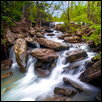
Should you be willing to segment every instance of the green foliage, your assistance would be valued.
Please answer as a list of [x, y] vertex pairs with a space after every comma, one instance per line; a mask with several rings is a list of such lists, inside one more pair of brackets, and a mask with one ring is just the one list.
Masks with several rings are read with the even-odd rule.
[[97, 56], [95, 54], [95, 59], [101, 59], [101, 50]]

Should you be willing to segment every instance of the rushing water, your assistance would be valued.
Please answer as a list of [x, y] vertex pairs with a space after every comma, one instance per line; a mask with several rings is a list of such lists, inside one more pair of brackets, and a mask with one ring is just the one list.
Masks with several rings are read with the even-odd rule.
[[[90, 61], [92, 57], [98, 54], [99, 53], [92, 52], [89, 47], [86, 43], [77, 43], [72, 45], [79, 46], [86, 51], [88, 55], [85, 59], [78, 61], [72, 64], [80, 64], [79, 68], [74, 70], [69, 70], [69, 72], [67, 74], [63, 73], [62, 75], [63, 68], [67, 67], [67, 66], [71, 65], [71, 63], [69, 63], [65, 64], [65, 57], [64, 57], [66, 52], [72, 50], [77, 49], [79, 49], [75, 47], [71, 47], [69, 50], [57, 51], [55, 52], [59, 55], [58, 56], [55, 68], [52, 69], [51, 73], [48, 77], [44, 78], [41, 78], [37, 76], [34, 72], [34, 64], [36, 63], [37, 59], [28, 54], [28, 58], [27, 65], [27, 69], [28, 69], [27, 73], [22, 73], [19, 71], [19, 67], [17, 63], [15, 58], [15, 54], [13, 49], [13, 45], [10, 49], [10, 51], [9, 58], [13, 60], [13, 63], [11, 67], [7, 72], [12, 71], [15, 73], [11, 75], [11, 76], [5, 79], [1, 80], [1, 94], [7, 88], [11, 88], [1, 96], [1, 101], [32, 101], [39, 100], [41, 101], [47, 97], [50, 96], [54, 95], [53, 89], [57, 86], [61, 87], [65, 87], [74, 88], [69, 85], [65, 85], [63, 81], [63, 77], [66, 77], [71, 80], [75, 82], [81, 86], [82, 88], [86, 90], [86, 91], [79, 93], [68, 99], [78, 101], [85, 101], [83, 100], [91, 101], [95, 101], [95, 95], [99, 92], [101, 91], [99, 87], [96, 87], [92, 85], [82, 82], [78, 79], [80, 75], [85, 69], [84, 65], [85, 63], [85, 61]], [[71, 45], [71, 43], [66, 43], [62, 40], [57, 38], [59, 37], [58, 36], [62, 35], [62, 32], [58, 31], [52, 29], [54, 34], [56, 35], [52, 36], [47, 36], [48, 33], [44, 33], [44, 37], [53, 41], [59, 42], [60, 43], [67, 44]], [[28, 52], [29, 53], [30, 50], [33, 50], [30, 48], [29, 47]], [[40, 48], [40, 45], [37, 45], [37, 48]], [[6, 72], [2, 70], [2, 74]], [[34, 49], [36, 48], [32, 48]]]

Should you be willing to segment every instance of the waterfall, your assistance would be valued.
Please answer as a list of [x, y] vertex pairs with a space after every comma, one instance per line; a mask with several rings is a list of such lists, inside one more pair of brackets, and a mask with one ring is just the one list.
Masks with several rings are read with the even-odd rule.
[[[75, 82], [80, 85], [80, 86], [86, 90], [88, 90], [92, 94], [91, 96], [87, 94], [86, 93], [86, 97], [82, 92], [81, 94], [79, 93], [70, 99], [75, 100], [81, 100], [79, 99], [85, 100], [83, 99], [95, 100], [94, 97], [97, 92], [100, 92], [100, 89], [91, 85], [80, 81], [79, 78], [80, 74], [84, 71], [85, 71], [85, 65], [84, 67], [85, 61], [90, 61], [90, 59], [94, 56], [98, 54], [99, 53], [92, 52], [87, 44], [75, 44], [73, 45], [78, 45], [87, 52], [88, 55], [89, 56], [84, 59], [76, 62], [74, 63], [69, 63], [65, 64], [65, 53], [69, 51], [73, 51], [75, 49], [79, 49], [77, 48], [71, 48], [68, 50], [58, 51], [54, 51], [58, 54], [58, 58], [56, 60], [56, 65], [51, 71], [49, 76], [47, 77], [37, 77], [39, 76], [35, 74], [35, 64], [37, 61], [38, 60], [30, 55], [29, 56], [29, 51], [38, 48], [40, 48], [40, 44], [38, 42], [36, 45], [36, 48], [28, 48], [28, 53], [27, 68], [27, 72], [23, 75], [25, 76], [21, 77], [15, 81], [5, 86], [4, 86], [2, 90], [4, 90], [4, 88], [10, 87], [10, 89], [1, 96], [1, 101], [36, 101], [37, 99], [41, 101], [48, 96], [52, 96], [51, 97], [55, 94], [54, 93], [53, 91], [56, 86], [66, 87], [63, 81], [63, 77], [65, 77]], [[62, 34], [62, 32], [55, 33], [56, 30], [55, 30], [52, 32], [56, 35], [52, 36], [47, 36], [47, 33], [44, 34], [44, 37], [47, 39], [53, 40], [53, 41], [61, 43], [64, 43], [62, 39], [59, 39], [57, 38], [58, 34]], [[10, 50], [9, 57], [13, 62], [12, 69], [14, 69], [18, 70], [16, 65], [17, 65], [16, 59], [15, 57], [15, 53], [12, 46]], [[78, 64], [80, 66], [76, 69], [70, 69], [69, 68], [68, 73], [62, 73], [64, 68], [70, 66], [71, 64], [76, 65]], [[19, 71], [15, 71], [14, 75], [17, 75], [13, 78], [20, 76], [21, 73]], [[55, 24], [58, 24], [58, 22], [54, 22], [56, 23], [50, 23], [50, 27]], [[66, 86], [70, 88], [69, 84], [68, 86], [67, 84]], [[9, 77], [8, 80], [11, 80]], [[13, 65], [16, 64], [15, 66]]]

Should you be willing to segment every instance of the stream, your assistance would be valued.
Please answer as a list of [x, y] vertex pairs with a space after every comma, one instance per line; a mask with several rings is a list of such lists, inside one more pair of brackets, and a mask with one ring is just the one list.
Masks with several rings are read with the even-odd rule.
[[[95, 97], [97, 94], [97, 93], [101, 92], [101, 88], [99, 87], [94, 86], [87, 83], [82, 82], [78, 79], [80, 75], [84, 70], [85, 72], [85, 61], [91, 61], [91, 58], [99, 54], [95, 52], [92, 52], [87, 43], [67, 43], [63, 41], [65, 40], [59, 39], [57, 38], [64, 33], [61, 32], [56, 30], [55, 31], [52, 27], [51, 29], [55, 35], [51, 36], [47, 36], [48, 33], [44, 33], [44, 37], [47, 39], [57, 42], [70, 45], [81, 46], [79, 47], [70, 47], [69, 50], [56, 51], [56, 52], [58, 55], [57, 62], [56, 60], [56, 65], [51, 71], [49, 76], [47, 77], [39, 77], [35, 74], [34, 69], [34, 64], [36, 63], [37, 59], [28, 54], [27, 69], [28, 70], [27, 73], [22, 73], [19, 71], [19, 67], [16, 61], [15, 57], [15, 53], [13, 49], [13, 45], [10, 49], [9, 54], [9, 58], [14, 61], [10, 69], [6, 70], [6, 72], [13, 71], [11, 72], [15, 72], [9, 77], [1, 80], [1, 93], [7, 88], [9, 88], [9, 90], [4, 93], [1, 97], [1, 101], [41, 101], [50, 96], [51, 96], [55, 95], [53, 91], [55, 87], [65, 87], [69, 88], [74, 89], [71, 85], [68, 84], [68, 85], [63, 82], [63, 77], [65, 77], [75, 82], [81, 86], [85, 91], [81, 92], [79, 92], [73, 96], [72, 97], [68, 97], [70, 101], [96, 101]], [[65, 57], [63, 57], [67, 51], [70, 51], [76, 49], [78, 49], [81, 48], [85, 50], [87, 52], [88, 56], [84, 59], [73, 63], [69, 63], [65, 64]], [[78, 69], [69, 70], [67, 74], [66, 73], [62, 73], [63, 69], [64, 68], [72, 64], [74, 65], [79, 64], [81, 64], [80, 65]], [[28, 52], [34, 49], [37, 49], [28, 47]], [[1, 74], [5, 74], [5, 70], [1, 70]], [[35, 47], [40, 48], [40, 44]]]

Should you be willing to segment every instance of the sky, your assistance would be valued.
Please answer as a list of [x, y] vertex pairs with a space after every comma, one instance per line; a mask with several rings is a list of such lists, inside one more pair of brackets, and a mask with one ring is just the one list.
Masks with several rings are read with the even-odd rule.
[[[63, 12], [63, 10], [55, 10], [52, 16], [54, 17], [55, 16], [61, 17], [60, 16]], [[64, 1], [64, 5], [62, 6], [60, 7], [65, 10], [67, 7], [68, 9], [68, 1]], [[54, 1], [54, 4], [58, 4], [60, 2], [58, 1]], [[88, 1], [83, 1], [83, 5], [86, 5], [84, 4]], [[78, 4], [78, 1], [75, 1], [76, 5]], [[46, 2], [51, 3], [53, 1], [48, 1]]]

